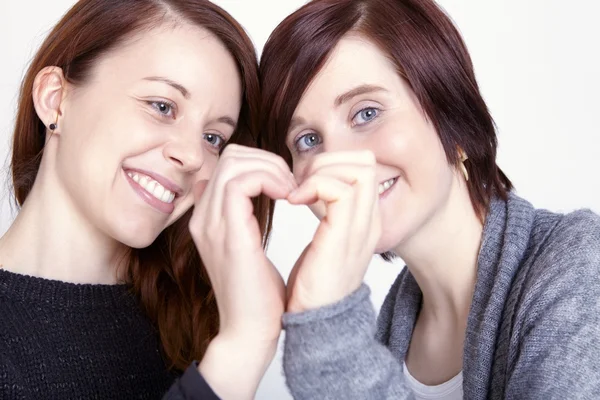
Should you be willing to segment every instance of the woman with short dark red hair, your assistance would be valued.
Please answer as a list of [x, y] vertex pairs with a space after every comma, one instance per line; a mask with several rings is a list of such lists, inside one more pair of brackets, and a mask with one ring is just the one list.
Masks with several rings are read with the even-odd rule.
[[[583, 210], [564, 215], [537, 209], [514, 193], [510, 181], [496, 163], [497, 139], [493, 121], [480, 93], [467, 49], [452, 22], [432, 0], [313, 0], [285, 19], [270, 36], [261, 59], [262, 101], [261, 146], [286, 158], [300, 186], [287, 198], [293, 204], [308, 204], [321, 221], [315, 236], [298, 261], [288, 284], [284, 369], [291, 392], [297, 399], [499, 399], [600, 398], [600, 286], [596, 282], [600, 269], [600, 216]], [[399, 256], [408, 264], [391, 287], [376, 325], [368, 289], [361, 281], [374, 252], [386, 259]]]

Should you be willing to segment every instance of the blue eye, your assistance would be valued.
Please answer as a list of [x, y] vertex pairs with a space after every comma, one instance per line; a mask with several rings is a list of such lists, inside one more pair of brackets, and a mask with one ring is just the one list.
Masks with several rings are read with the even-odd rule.
[[297, 139], [296, 143], [296, 148], [298, 152], [303, 152], [308, 151], [312, 149], [322, 143], [322, 141], [319, 135], [315, 133], [309, 133], [304, 135]]
[[207, 133], [202, 136], [204, 136], [204, 140], [209, 143], [209, 145], [213, 147], [218, 150], [221, 150], [222, 148], [225, 144], [226, 140], [222, 137], [220, 135], [209, 133]]
[[372, 107], [368, 107], [361, 110], [356, 114], [355, 115], [353, 119], [353, 123], [356, 125], [363, 125], [371, 121], [377, 117], [379, 113], [378, 109]]
[[165, 101], [152, 101], [148, 103], [160, 114], [165, 117], [175, 119], [175, 105], [172, 103]]

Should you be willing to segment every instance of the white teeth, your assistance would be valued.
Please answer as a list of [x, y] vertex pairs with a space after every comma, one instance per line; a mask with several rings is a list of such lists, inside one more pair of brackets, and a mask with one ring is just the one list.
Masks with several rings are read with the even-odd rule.
[[152, 194], [154, 194], [154, 190], [157, 184], [157, 182], [155, 181], [150, 181], [144, 188], [149, 192]]
[[393, 178], [379, 184], [378, 189], [378, 194], [380, 195], [390, 188], [395, 182], [397, 178]]
[[158, 183], [153, 191], [154, 196], [159, 199], [162, 199], [162, 197], [165, 191], [165, 188], [159, 184]]
[[176, 194], [165, 188], [158, 182], [144, 175], [140, 175], [136, 173], [128, 172], [128, 176], [145, 189], [149, 193], [154, 197], [163, 202], [168, 203], [173, 203]]

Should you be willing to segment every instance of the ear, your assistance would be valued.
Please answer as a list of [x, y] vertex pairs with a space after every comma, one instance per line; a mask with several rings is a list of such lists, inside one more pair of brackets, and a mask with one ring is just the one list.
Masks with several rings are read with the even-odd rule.
[[50, 66], [42, 69], [37, 75], [35, 79], [32, 94], [35, 109], [38, 116], [47, 128], [52, 124], [56, 124], [57, 128], [53, 131], [58, 134], [61, 124], [61, 118], [62, 114], [61, 105], [66, 92], [67, 83], [61, 68], [54, 66]]

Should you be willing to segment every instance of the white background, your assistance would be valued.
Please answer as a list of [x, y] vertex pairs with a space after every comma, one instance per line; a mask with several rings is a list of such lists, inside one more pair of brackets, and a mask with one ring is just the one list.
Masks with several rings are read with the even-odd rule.
[[[584, 207], [600, 212], [600, 183], [596, 175], [600, 170], [600, 143], [597, 119], [600, 108], [600, 25], [597, 20], [600, 10], [600, 2], [586, 0], [440, 0], [441, 4], [459, 26], [471, 53], [481, 89], [499, 128], [499, 164], [513, 181], [520, 195], [531, 201], [535, 206], [558, 211], [566, 211]], [[1, 0], [0, 21], [0, 159], [3, 163], [0, 203], [0, 234], [7, 229], [14, 216], [8, 204], [7, 183], [8, 157], [18, 89], [27, 64], [50, 28], [75, 1], [71, 0], [29, 0], [15, 1]], [[296, 258], [310, 239], [316, 227], [316, 220], [308, 210], [279, 203], [276, 214], [274, 232], [268, 254], [286, 278]], [[285, 16], [304, 4], [304, 0], [217, 0], [217, 4], [221, 5], [244, 25], [260, 52], [271, 31]], [[386, 264], [375, 258], [366, 278], [373, 291], [373, 302], [378, 309], [394, 278], [401, 268], [401, 262]], [[289, 399], [281, 373], [281, 362], [278, 354], [261, 385], [257, 399]]]

